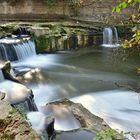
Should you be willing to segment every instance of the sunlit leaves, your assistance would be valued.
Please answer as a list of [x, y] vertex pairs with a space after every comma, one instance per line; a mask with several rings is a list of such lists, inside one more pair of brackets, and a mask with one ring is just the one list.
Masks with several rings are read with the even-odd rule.
[[123, 9], [127, 7], [127, 3], [125, 2], [121, 2], [123, 3], [120, 3], [117, 7], [113, 8], [113, 12], [118, 12], [118, 13]]
[[117, 139], [125, 140], [126, 139], [123, 135], [123, 133], [120, 134], [118, 133], [114, 130], [110, 128], [111, 129], [106, 129], [106, 130], [101, 132], [98, 134], [97, 135], [93, 140], [119, 140]]
[[129, 23], [134, 24], [134, 28], [132, 28], [132, 30], [134, 33], [134, 34], [130, 40], [125, 40], [122, 45], [125, 48], [137, 47], [140, 48], [140, 0], [122, 0], [122, 1], [119, 5], [114, 8], [113, 7], [113, 12], [115, 12], [119, 13], [124, 9], [130, 7], [136, 10], [133, 11], [135, 11], [131, 16], [130, 14]]

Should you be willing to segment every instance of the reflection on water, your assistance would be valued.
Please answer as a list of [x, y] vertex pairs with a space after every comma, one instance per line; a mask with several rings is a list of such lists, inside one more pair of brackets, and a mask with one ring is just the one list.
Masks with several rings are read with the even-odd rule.
[[84, 130], [79, 130], [81, 131], [73, 132], [65, 132], [61, 134], [58, 138], [58, 140], [93, 140], [95, 136], [96, 135], [92, 132]]
[[80, 128], [81, 126], [79, 122], [75, 119], [73, 114], [71, 113], [69, 109], [68, 109], [63, 106], [59, 105], [60, 106], [56, 105], [54, 105], [48, 104], [50, 105], [40, 107], [39, 110], [40, 111], [43, 113], [48, 116], [50, 115], [55, 117], [55, 126], [54, 124], [55, 130], [62, 130], [66, 131]]
[[[110, 53], [111, 52], [109, 49], [105, 50], [99, 50], [91, 50], [84, 52], [76, 52], [69, 54], [60, 54], [42, 55], [30, 58], [23, 62], [15, 63], [14, 62], [13, 66], [24, 66], [32, 68], [39, 68], [39, 72], [35, 74], [37, 76], [32, 75], [30, 76], [37, 77], [33, 80], [27, 80], [26, 82], [29, 87], [33, 90], [35, 97], [35, 101], [38, 107], [43, 106], [47, 103], [58, 99], [65, 98], [72, 98], [76, 102], [80, 102], [93, 113], [98, 115], [103, 118], [114, 128], [118, 128], [125, 131], [136, 130], [140, 128], [140, 124], [135, 122], [140, 122], [139, 105], [136, 94], [132, 92], [128, 91], [117, 90], [119, 85], [128, 85], [133, 86], [139, 84], [139, 80], [135, 73], [135, 69], [140, 65], [137, 59], [133, 59], [126, 61], [120, 61], [120, 59], [112, 59]], [[133, 110], [137, 110], [137, 113], [132, 113]], [[38, 78], [39, 75], [43, 78]]]

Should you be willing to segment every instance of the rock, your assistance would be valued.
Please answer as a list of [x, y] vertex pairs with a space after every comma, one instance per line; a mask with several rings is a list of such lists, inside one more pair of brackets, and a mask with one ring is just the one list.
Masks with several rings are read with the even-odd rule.
[[0, 93], [0, 100], [3, 100], [5, 97], [5, 93], [1, 92]]
[[40, 138], [37, 134], [26, 121], [24, 117], [22, 117], [18, 111], [12, 107], [11, 106], [8, 102], [4, 101], [0, 101], [0, 139], [2, 140], [6, 139], [4, 140], [15, 140], [13, 139], [20, 140], [26, 140], [24, 139], [32, 140], [37, 139], [35, 140], [40, 140]]
[[51, 117], [47, 117], [46, 119], [46, 123], [45, 126], [46, 124], [46, 129], [48, 136], [49, 139], [52, 135], [54, 135], [55, 132], [54, 125], [55, 120], [54, 117], [50, 116]]
[[95, 132], [98, 133], [109, 128], [110, 128], [104, 121], [104, 120], [96, 116], [91, 113], [85, 108], [80, 104], [76, 103], [74, 103], [71, 101], [67, 99], [62, 99], [62, 100], [54, 102], [47, 104], [47, 105], [51, 104], [58, 105], [58, 106], [67, 108], [71, 111], [74, 116], [80, 123], [83, 128], [86, 128]]
[[7, 61], [7, 63], [6, 61], [1, 69], [3, 73], [5, 79], [9, 80], [19, 83], [21, 82], [15, 78], [17, 77], [14, 77], [11, 73], [12, 68], [10, 62], [11, 61]]
[[[67, 139], [71, 139], [75, 140], [79, 139], [81, 140], [85, 140], [85, 135], [90, 138], [88, 138], [86, 139], [91, 140], [100, 134], [105, 134], [108, 140], [113, 138], [112, 134], [113, 135], [114, 134], [116, 139], [114, 140], [121, 140], [123, 139], [128, 140], [121, 134], [120, 134], [115, 130], [111, 129], [107, 123], [102, 119], [89, 112], [89, 111], [80, 104], [79, 103], [75, 103], [67, 99], [63, 99], [58, 101], [57, 101], [47, 104], [48, 105], [56, 105], [60, 107], [61, 109], [61, 107], [69, 109], [75, 117], [80, 123], [82, 127], [82, 128], [75, 130], [64, 132], [66, 131], [56, 131], [56, 139], [66, 140]], [[109, 133], [110, 131], [114, 133]], [[88, 130], [89, 132], [89, 133], [87, 132]], [[108, 132], [107, 134], [105, 133]], [[53, 137], [55, 137], [54, 135]]]

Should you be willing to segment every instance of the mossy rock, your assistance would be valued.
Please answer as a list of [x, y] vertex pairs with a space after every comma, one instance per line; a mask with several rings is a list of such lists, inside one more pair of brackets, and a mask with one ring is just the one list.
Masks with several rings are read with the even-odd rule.
[[0, 139], [3, 140], [23, 140], [27, 139], [30, 140], [37, 139], [35, 140], [40, 140], [40, 137], [38, 135], [31, 127], [27, 122], [20, 114], [17, 110], [12, 107], [8, 102], [0, 100]]

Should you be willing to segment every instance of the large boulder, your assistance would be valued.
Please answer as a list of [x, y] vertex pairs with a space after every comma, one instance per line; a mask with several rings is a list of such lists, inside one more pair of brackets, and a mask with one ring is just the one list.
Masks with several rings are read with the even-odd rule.
[[99, 117], [94, 115], [81, 105], [82, 104], [75, 103], [67, 99], [63, 99], [58, 101], [57, 101], [47, 104], [47, 106], [55, 105], [61, 109], [63, 106], [63, 108], [67, 108], [71, 113], [72, 111], [72, 113], [76, 119], [80, 122], [81, 126], [81, 127], [89, 129], [97, 133], [107, 129], [110, 128], [104, 121], [103, 119], [99, 118]]

